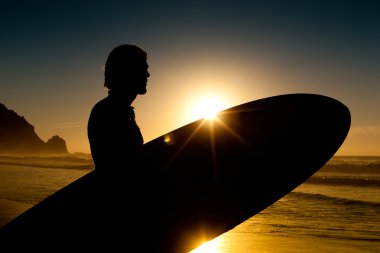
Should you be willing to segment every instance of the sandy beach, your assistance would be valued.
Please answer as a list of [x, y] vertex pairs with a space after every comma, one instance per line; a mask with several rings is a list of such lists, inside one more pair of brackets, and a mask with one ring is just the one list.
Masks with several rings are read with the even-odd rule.
[[208, 251], [195, 250], [190, 253], [246, 253], [250, 252], [261, 253], [338, 253], [372, 253], [379, 252], [380, 248], [379, 242], [376, 244], [370, 241], [366, 242], [353, 240], [349, 241], [345, 240], [338, 240], [334, 238], [324, 238], [301, 236], [297, 237], [291, 236], [287, 236], [269, 235], [245, 233], [246, 228], [247, 224], [243, 223], [232, 230], [213, 240], [212, 245]]
[[[195, 250], [191, 253], [294, 253], [340, 253], [375, 253], [380, 252], [380, 211], [379, 188], [380, 172], [378, 168], [380, 157], [375, 157], [370, 160], [362, 158], [358, 159], [350, 158], [336, 158], [330, 162], [328, 168], [323, 169], [310, 180], [260, 213], [249, 219], [233, 229], [213, 240], [205, 250]], [[45, 198], [69, 183], [89, 172], [89, 170], [78, 170], [76, 164], [71, 167], [64, 165], [64, 169], [58, 168], [35, 167], [19, 165], [0, 165], [0, 227], [5, 224]]]
[[32, 204], [24, 203], [19, 202], [0, 198], [0, 227], [4, 225], [8, 222], [33, 206]]
[[[301, 237], [268, 235], [244, 233], [248, 224], [244, 223], [230, 231], [213, 240], [210, 247], [206, 250], [195, 250], [190, 253], [246, 253], [249, 248], [248, 252], [267, 253], [322, 253], [335, 253], [339, 252], [350, 253], [373, 253], [378, 252], [380, 245], [372, 242], [355, 241], [353, 240], [349, 242], [345, 240], [340, 241], [335, 239], [310, 237]], [[0, 199], [0, 226], [2, 226], [28, 209], [33, 205], [4, 199]]]

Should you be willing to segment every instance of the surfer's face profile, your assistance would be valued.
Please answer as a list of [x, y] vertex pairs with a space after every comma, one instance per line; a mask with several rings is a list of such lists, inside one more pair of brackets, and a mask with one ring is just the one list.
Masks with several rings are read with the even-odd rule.
[[150, 75], [148, 71], [147, 56], [146, 52], [134, 45], [121, 45], [112, 50], [107, 60], [105, 68], [105, 86], [111, 90], [118, 93], [123, 93], [135, 95], [147, 93], [147, 80]]
[[129, 72], [126, 76], [127, 80], [126, 81], [123, 85], [125, 85], [128, 91], [130, 87], [132, 92], [136, 94], [145, 94], [147, 91], [147, 82], [150, 75], [148, 71], [148, 67], [149, 67], [146, 60], [144, 58], [144, 60], [133, 66], [128, 72]]

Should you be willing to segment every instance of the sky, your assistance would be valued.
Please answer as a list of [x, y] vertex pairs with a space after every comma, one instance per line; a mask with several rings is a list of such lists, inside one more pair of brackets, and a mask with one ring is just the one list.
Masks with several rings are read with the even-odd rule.
[[212, 96], [217, 97], [228, 107], [271, 96], [293, 93], [312, 93], [330, 96], [344, 103], [351, 110], [352, 124], [347, 138], [336, 155], [380, 155], [380, 2], [364, 0], [352, 1], [323, 0], [317, 1], [208, 1], [68, 1], [14, 1], [2, 3], [0, 14], [0, 102], [24, 117], [35, 127], [35, 132], [45, 141], [55, 134], [65, 139], [69, 152], [90, 152], [87, 136], [87, 123], [90, 111], [94, 104], [108, 94], [103, 85], [104, 78], [103, 67], [110, 50], [120, 44], [135, 44], [147, 51], [150, 76], [148, 83], [148, 94], [138, 97], [133, 104], [136, 112], [136, 119], [147, 142], [192, 121], [192, 111], [202, 99]]

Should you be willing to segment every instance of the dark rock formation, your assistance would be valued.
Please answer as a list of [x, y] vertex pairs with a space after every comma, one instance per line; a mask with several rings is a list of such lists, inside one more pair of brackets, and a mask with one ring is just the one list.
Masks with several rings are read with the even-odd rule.
[[0, 153], [15, 154], [24, 154], [47, 153], [68, 153], [65, 141], [61, 138], [57, 136], [54, 136], [46, 143], [35, 133], [34, 128], [30, 123], [28, 123], [24, 117], [20, 116], [15, 112], [7, 109], [4, 105], [0, 103]]
[[68, 153], [65, 140], [61, 138], [57, 135], [56, 135], [52, 137], [46, 142], [46, 147], [49, 152], [52, 153]]

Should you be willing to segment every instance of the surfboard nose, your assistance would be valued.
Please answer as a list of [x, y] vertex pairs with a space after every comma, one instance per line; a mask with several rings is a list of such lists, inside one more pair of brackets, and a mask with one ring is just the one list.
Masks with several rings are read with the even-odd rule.
[[261, 150], [267, 148], [280, 153], [286, 154], [288, 150], [293, 150], [293, 154], [305, 154], [308, 149], [311, 152], [321, 153], [316, 149], [329, 149], [324, 152], [333, 155], [340, 148], [347, 136], [351, 125], [351, 116], [349, 108], [341, 102], [331, 97], [315, 94], [301, 94], [290, 94], [275, 96], [254, 101], [231, 108], [220, 113], [220, 120], [236, 132], [240, 134], [242, 138], [246, 140]]

